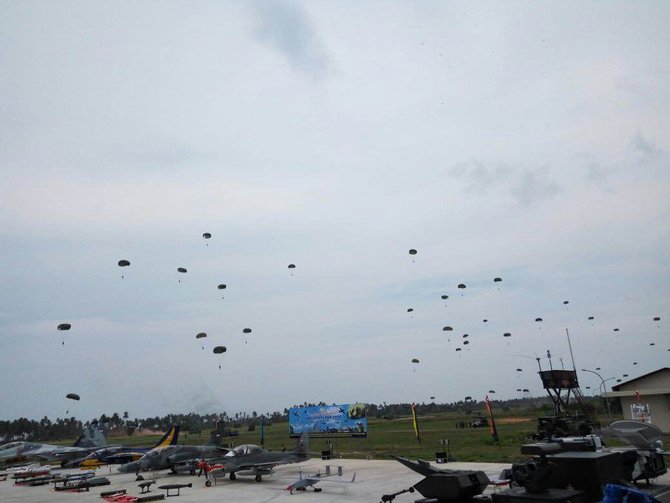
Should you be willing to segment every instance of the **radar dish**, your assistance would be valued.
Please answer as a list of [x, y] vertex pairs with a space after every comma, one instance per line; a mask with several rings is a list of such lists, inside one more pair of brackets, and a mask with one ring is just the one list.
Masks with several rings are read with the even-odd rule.
[[611, 423], [610, 428], [618, 438], [640, 449], [648, 450], [656, 447], [654, 444], [662, 439], [662, 432], [657, 426], [639, 421], [627, 420], [621, 420]]

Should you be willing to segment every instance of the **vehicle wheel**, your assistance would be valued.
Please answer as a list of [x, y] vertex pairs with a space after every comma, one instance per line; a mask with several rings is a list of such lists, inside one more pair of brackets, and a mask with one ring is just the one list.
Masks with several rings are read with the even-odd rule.
[[236, 477], [235, 473], [230, 473], [229, 478], [231, 480], [236, 480]]
[[255, 481], [259, 483], [262, 481], [262, 478], [260, 474], [257, 474], [255, 477]]
[[209, 480], [208, 479], [205, 483], [206, 487], [211, 487], [211, 481]]
[[322, 488], [314, 488], [314, 491], [315, 493], [323, 491], [322, 490]]

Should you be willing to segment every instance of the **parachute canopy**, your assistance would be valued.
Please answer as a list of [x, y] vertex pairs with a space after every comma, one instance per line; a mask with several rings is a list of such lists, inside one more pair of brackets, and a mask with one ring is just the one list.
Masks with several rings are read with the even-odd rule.
[[523, 389], [522, 392], [527, 393], [529, 392], [529, 389]]
[[227, 350], [225, 346], [217, 346], [213, 348], [213, 353], [216, 354], [220, 354], [226, 352], [226, 350]]
[[177, 268], [177, 271], [181, 273], [187, 273], [187, 269], [182, 267], [178, 267], [180, 268]]
[[654, 316], [653, 321], [659, 321], [662, 319], [659, 317], [655, 317]]
[[614, 328], [613, 330], [614, 332], [618, 332], [619, 330], [619, 328]]
[[458, 285], [458, 288], [461, 289], [465, 289], [466, 287], [466, 285], [462, 283]]
[[450, 326], [445, 326], [444, 328], [443, 326], [443, 331], [451, 331], [454, 329]]
[[252, 331], [252, 329], [250, 328], [244, 328], [242, 332], [246, 334], [251, 333]]
[[201, 332], [196, 335], [196, 339], [205, 338], [207, 337], [207, 334], [205, 332]]
[[497, 277], [492, 281], [497, 282], [501, 282], [502, 280], [502, 278], [498, 277]]
[[464, 333], [462, 337], [464, 338], [468, 338], [469, 336], [470, 335], [466, 333], [465, 335]]
[[472, 397], [470, 396], [466, 396], [465, 398], [465, 402], [466, 401], [472, 400]]
[[511, 333], [504, 333], [503, 336], [506, 337], [511, 337]]
[[593, 316], [589, 316], [588, 319], [589, 320], [594, 320], [594, 317]]
[[564, 301], [563, 302], [564, 306], [565, 305], [569, 304], [569, 302], [570, 301], [566, 300]]
[[210, 239], [212, 235], [210, 234], [212, 233], [205, 232], [207, 233], [203, 233], [202, 236], [205, 239]]
[[468, 339], [467, 341], [466, 339], [464, 342], [463, 340], [463, 345], [468, 345], [469, 343]]
[[74, 400], [80, 400], [80, 396], [78, 394], [74, 393], [68, 393], [66, 396], [66, 398]]
[[57, 326], [58, 331], [59, 330], [70, 330], [71, 326], [71, 324], [69, 323], [62, 323]]
[[446, 300], [450, 297], [449, 296], [445, 294], [446, 295], [442, 295], [441, 298], [442, 300]]
[[409, 252], [410, 255], [415, 255], [417, 254], [417, 250], [415, 249], [410, 249]]
[[414, 358], [410, 361], [413, 363], [420, 363], [420, 361], [418, 359]]
[[127, 260], [123, 259], [118, 261], [118, 266], [123, 267], [125, 267], [130, 266], [130, 262]]
[[220, 290], [226, 289], [227, 287], [227, 285], [225, 284], [219, 284], [217, 288]]
[[461, 351], [461, 350], [460, 346], [459, 348], [456, 348], [456, 351]]
[[495, 390], [489, 390], [488, 393], [494, 394], [495, 392]]
[[543, 319], [538, 317], [538, 318], [535, 319], [535, 322], [542, 322], [543, 320]]
[[410, 313], [408, 312], [413, 312], [413, 308], [407, 308], [407, 312]]
[[483, 319], [483, 322], [486, 323], [489, 321], [487, 319]]
[[295, 264], [289, 264], [288, 267], [290, 269], [294, 269], [296, 268]]
[[516, 370], [517, 372], [521, 372], [524, 371], [520, 368], [517, 368]]

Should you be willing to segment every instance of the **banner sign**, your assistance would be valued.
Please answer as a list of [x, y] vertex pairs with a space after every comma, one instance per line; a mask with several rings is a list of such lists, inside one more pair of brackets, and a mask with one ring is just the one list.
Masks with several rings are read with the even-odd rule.
[[304, 432], [308, 432], [310, 438], [363, 437], [367, 437], [367, 424], [365, 404], [355, 403], [326, 406], [296, 407], [289, 409], [289, 430], [291, 439], [298, 437]]

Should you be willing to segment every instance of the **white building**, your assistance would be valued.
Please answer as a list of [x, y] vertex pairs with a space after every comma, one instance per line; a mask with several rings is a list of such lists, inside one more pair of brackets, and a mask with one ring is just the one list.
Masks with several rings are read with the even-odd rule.
[[620, 398], [624, 419], [640, 420], [650, 423], [658, 427], [665, 433], [670, 433], [670, 368], [665, 367], [611, 387], [613, 391], [607, 393], [607, 398]]

